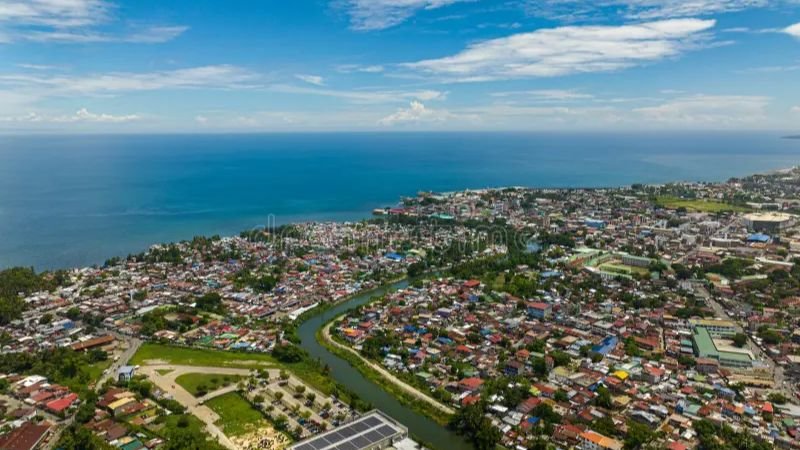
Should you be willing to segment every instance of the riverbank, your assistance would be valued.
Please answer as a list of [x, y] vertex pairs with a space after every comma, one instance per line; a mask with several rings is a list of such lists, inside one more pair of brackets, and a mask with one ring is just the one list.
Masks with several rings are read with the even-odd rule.
[[330, 328], [338, 318], [334, 318], [319, 330], [317, 334], [318, 341], [328, 350], [348, 362], [366, 377], [391, 394], [406, 406], [428, 417], [441, 425], [447, 425], [456, 411], [401, 380], [376, 363], [370, 361], [363, 357], [356, 351], [340, 343], [336, 342], [330, 334]]
[[329, 375], [335, 382], [344, 386], [356, 394], [362, 400], [380, 409], [408, 427], [410, 435], [419, 442], [423, 442], [427, 448], [442, 450], [468, 450], [474, 448], [469, 442], [443, 425], [441, 418], [435, 421], [432, 417], [444, 415], [437, 410], [429, 414], [420, 411], [408, 402], [413, 401], [421, 405], [428, 405], [428, 403], [416, 400], [406, 394], [407, 398], [401, 400], [403, 392], [394, 387], [390, 383], [380, 384], [378, 379], [367, 376], [346, 358], [348, 354], [340, 350], [325, 345], [320, 333], [327, 323], [353, 309], [371, 302], [388, 292], [408, 287], [408, 280], [402, 280], [397, 282], [362, 292], [334, 306], [324, 308], [308, 315], [303, 322], [298, 324], [296, 334], [301, 340], [301, 346], [311, 357], [330, 369]]

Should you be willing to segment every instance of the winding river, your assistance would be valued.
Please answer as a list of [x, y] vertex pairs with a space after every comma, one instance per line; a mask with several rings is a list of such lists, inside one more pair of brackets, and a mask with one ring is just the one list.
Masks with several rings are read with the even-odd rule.
[[357, 394], [360, 398], [370, 403], [406, 426], [412, 435], [438, 450], [468, 450], [472, 448], [463, 438], [426, 417], [406, 407], [380, 387], [362, 375], [346, 361], [331, 353], [316, 340], [316, 332], [328, 322], [338, 316], [368, 302], [372, 298], [407, 286], [409, 281], [403, 280], [353, 297], [329, 309], [307, 318], [299, 327], [298, 334], [302, 341], [301, 346], [314, 358], [318, 358], [331, 369], [330, 375], [338, 382]]

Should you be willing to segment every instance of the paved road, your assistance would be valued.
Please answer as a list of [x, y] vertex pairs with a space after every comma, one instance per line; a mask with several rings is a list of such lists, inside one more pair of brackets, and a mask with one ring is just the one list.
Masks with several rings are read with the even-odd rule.
[[[126, 364], [136, 352], [140, 346], [142, 342], [138, 339], [125, 336], [110, 330], [105, 329], [107, 333], [113, 335], [117, 340], [126, 342], [128, 347], [119, 357], [117, 361], [113, 362], [105, 372], [101, 376], [94, 386], [94, 390], [98, 392], [104, 383], [112, 377], [115, 377], [118, 369]], [[74, 413], [59, 424], [51, 436], [47, 445], [43, 448], [46, 450], [51, 450], [60, 439], [62, 432], [74, 422]], [[57, 423], [57, 420], [52, 422]]]
[[[207, 431], [223, 445], [232, 450], [239, 450], [238, 446], [231, 441], [216, 424], [220, 417], [212, 410], [203, 404], [201, 400], [196, 398], [174, 381], [177, 377], [184, 374], [193, 373], [250, 376], [250, 370], [244, 369], [168, 365], [164, 365], [150, 365], [140, 367], [139, 371], [150, 379], [157, 386], [186, 408], [188, 412], [192, 414], [205, 423]], [[270, 377], [279, 376], [279, 370], [270, 370]], [[157, 371], [171, 370], [172, 371], [163, 375]], [[216, 392], [210, 394], [215, 396], [222, 395]]]
[[337, 342], [330, 337], [330, 329], [334, 322], [329, 322], [323, 329], [322, 336], [325, 341], [341, 349], [349, 352], [360, 358], [364, 362], [381, 375], [402, 390], [418, 399], [431, 405], [440, 411], [450, 415], [455, 414], [455, 410], [445, 405], [401, 380], [380, 365], [364, 358], [355, 350]]
[[722, 305], [713, 298], [704, 286], [696, 285], [696, 291], [714, 311], [716, 317], [731, 321], [736, 324], [737, 332], [741, 332], [747, 336], [747, 345], [749, 350], [760, 360], [768, 364], [773, 375], [774, 383], [774, 389], [793, 399], [795, 394], [794, 387], [792, 383], [786, 381], [783, 367], [775, 362], [772, 357], [765, 353], [759, 345], [751, 338], [750, 333], [743, 329], [737, 320], [733, 319], [723, 305]]
[[128, 364], [129, 361], [138, 350], [142, 343], [140, 339], [128, 337], [119, 334], [111, 331], [108, 333], [114, 335], [118, 340], [127, 342], [128, 347], [110, 367], [106, 371], [98, 381], [95, 386], [95, 390], [99, 390], [102, 385], [108, 380], [117, 375], [117, 371], [122, 367]]

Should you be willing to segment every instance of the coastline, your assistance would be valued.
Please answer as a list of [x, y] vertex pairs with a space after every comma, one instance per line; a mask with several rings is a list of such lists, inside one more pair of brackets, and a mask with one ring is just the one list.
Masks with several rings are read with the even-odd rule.
[[[478, 134], [482, 138], [465, 139], [459, 134], [435, 134], [432, 140], [413, 133], [397, 135], [255, 136], [157, 136], [60, 139], [47, 145], [33, 138], [19, 138], [3, 155], [5, 191], [14, 195], [0, 202], [0, 230], [6, 238], [0, 245], [0, 267], [32, 266], [40, 270], [68, 269], [102, 264], [106, 259], [146, 250], [152, 244], [190, 239], [196, 235], [234, 235], [257, 224], [267, 224], [269, 212], [281, 223], [356, 220], [369, 217], [370, 209], [395, 204], [402, 195], [413, 195], [419, 190], [442, 192], [514, 186], [548, 189], [608, 188], [634, 184], [660, 184], [684, 180], [720, 181], [757, 172], [767, 172], [796, 164], [797, 141], [781, 139], [794, 131], [763, 133], [674, 133], [650, 136], [645, 133], [552, 134], [520, 133]], [[113, 186], [93, 181], [108, 175], [108, 167], [86, 164], [100, 156], [109, 164], [126, 164]], [[613, 158], [597, 158], [596, 150], [614, 146]], [[44, 175], [59, 173], [69, 167], [69, 179]], [[47, 167], [36, 166], [33, 155], [47, 162]], [[332, 145], [343, 149], [341, 154], [331, 154]], [[224, 168], [211, 179], [215, 167]], [[326, 164], [311, 164], [320, 157]], [[205, 148], [199, 158], [195, 149]], [[175, 168], [165, 174], [163, 167]]]

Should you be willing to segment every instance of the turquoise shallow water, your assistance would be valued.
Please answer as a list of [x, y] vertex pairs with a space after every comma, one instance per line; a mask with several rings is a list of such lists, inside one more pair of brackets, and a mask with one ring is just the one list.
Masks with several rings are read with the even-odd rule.
[[722, 180], [735, 176], [800, 164], [800, 141], [781, 139], [781, 133], [695, 133], [391, 133], [279, 134], [257, 135], [34, 136], [0, 136], [0, 267], [29, 264], [41, 269], [102, 263], [107, 257], [141, 251], [152, 243], [186, 239], [198, 234], [230, 234], [274, 220], [279, 223], [316, 219], [343, 220], [366, 217], [372, 208], [396, 203], [401, 195], [412, 195], [420, 190], [447, 190], [515, 185], [543, 187], [591, 187], [678, 180]]

